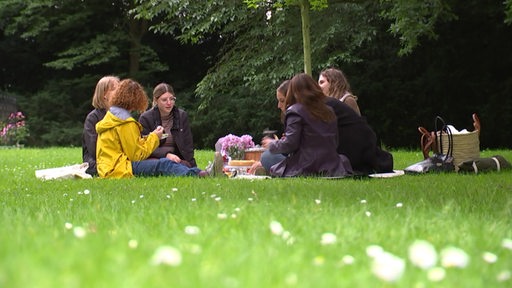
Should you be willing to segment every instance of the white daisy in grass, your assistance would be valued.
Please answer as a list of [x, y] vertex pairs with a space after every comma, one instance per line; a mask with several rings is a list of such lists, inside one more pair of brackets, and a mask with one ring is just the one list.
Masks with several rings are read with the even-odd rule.
[[403, 207], [403, 203], [400, 202], [396, 204], [396, 207], [399, 208]]
[[166, 195], [166, 198], [170, 199], [172, 197], [170, 195]]
[[461, 249], [456, 247], [451, 246], [443, 249], [440, 254], [441, 256], [441, 263], [443, 267], [450, 267], [465, 268], [469, 263], [469, 256], [465, 251]]
[[233, 213], [231, 215], [232, 220], [233, 219], [237, 218], [237, 214]]
[[217, 218], [223, 220], [228, 218], [228, 215], [225, 213], [218, 213], [217, 216]]
[[136, 204], [134, 203], [137, 201], [133, 200], [131, 202], [132, 204]]
[[507, 249], [512, 250], [512, 239], [510, 239], [506, 238], [502, 240], [502, 247]]
[[171, 191], [176, 192], [178, 191], [178, 188], [172, 188]]
[[365, 214], [368, 218], [369, 217], [373, 214], [369, 211], [366, 211]]
[[282, 235], [284, 231], [284, 229], [282, 225], [278, 221], [272, 220], [274, 221], [271, 221], [269, 226], [271, 231], [274, 235]]
[[427, 241], [423, 240], [415, 240], [412, 245], [409, 246], [408, 252], [409, 256], [409, 260], [413, 263], [412, 264], [422, 269], [428, 269], [433, 267], [437, 264], [438, 256], [435, 248], [432, 244]]
[[90, 194], [90, 190], [86, 189], [85, 189], [83, 193], [86, 195]]
[[434, 267], [430, 269], [429, 269], [427, 273], [427, 277], [430, 281], [434, 282], [438, 282], [444, 279], [446, 275], [446, 272], [444, 268], [440, 267]]
[[387, 282], [394, 282], [401, 278], [405, 270], [405, 260], [388, 252], [384, 251], [377, 256], [373, 258], [372, 267], [372, 271], [374, 275], [378, 277], [378, 278]]
[[355, 258], [353, 256], [349, 255], [344, 255], [341, 260], [341, 263], [344, 265], [351, 265], [355, 262]]
[[497, 281], [502, 282], [508, 281], [512, 277], [512, 273], [511, 272], [507, 270], [503, 270], [496, 276]]
[[82, 195], [83, 193], [84, 192], [80, 191], [76, 193], [79, 195]]
[[182, 256], [181, 252], [177, 248], [170, 246], [161, 246], [156, 249], [151, 259], [151, 264], [156, 265], [162, 265], [177, 266], [181, 265], [182, 261]]
[[317, 204], [321, 204], [321, 200], [319, 199], [315, 199], [315, 203]]
[[73, 228], [73, 224], [68, 222], [67, 221], [64, 225], [67, 230], [69, 230]]
[[73, 232], [76, 238], [83, 238], [85, 237], [87, 233], [85, 229], [83, 227], [77, 226], [73, 229]]
[[192, 198], [191, 200], [192, 202], [196, 202], [197, 199], [196, 198]]
[[128, 241], [128, 247], [132, 249], [136, 249], [138, 246], [138, 241], [134, 239], [132, 239]]
[[366, 248], [366, 253], [368, 257], [373, 258], [377, 257], [378, 256], [384, 252], [384, 250], [381, 246], [377, 245], [371, 245]]
[[496, 262], [498, 259], [497, 255], [493, 253], [489, 252], [484, 252], [482, 255], [483, 260], [486, 262], [491, 264]]
[[222, 200], [221, 199], [221, 197], [217, 197], [213, 200], [218, 201]]
[[254, 200], [251, 196], [250, 198], [249, 196], [248, 201], [252, 202]]
[[186, 234], [191, 235], [198, 235], [200, 232], [200, 228], [196, 226], [186, 226], [184, 231], [185, 231]]
[[336, 243], [337, 241], [337, 236], [333, 233], [328, 233], [330, 232], [322, 234], [320, 243], [323, 245], [331, 245]]

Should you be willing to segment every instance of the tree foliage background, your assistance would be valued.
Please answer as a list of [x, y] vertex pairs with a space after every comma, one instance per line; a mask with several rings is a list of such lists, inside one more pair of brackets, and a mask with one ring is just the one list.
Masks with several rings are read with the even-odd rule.
[[[149, 97], [154, 86], [163, 81], [173, 84], [178, 98], [177, 105], [189, 111], [196, 148], [212, 148], [217, 138], [229, 133], [250, 134], [258, 141], [263, 128], [282, 129], [275, 99], [275, 89], [279, 83], [304, 70], [300, 10], [292, 0], [275, 1], [109, 0], [66, 0], [5, 0], [0, 3], [0, 90], [17, 96], [19, 108], [26, 114], [31, 131], [30, 146], [80, 145], [83, 119], [92, 108], [90, 102], [96, 83], [102, 76], [111, 74], [134, 78], [146, 87]], [[327, 8], [310, 10], [312, 71], [315, 78], [323, 68], [334, 66], [341, 68], [348, 77], [363, 114], [387, 147], [418, 149], [419, 141], [418, 125], [432, 129], [434, 116], [440, 115], [460, 129], [472, 129], [471, 113], [477, 112], [482, 122], [481, 147], [512, 147], [512, 103], [512, 26], [512, 1], [442, 0], [312, 1], [327, 4]]]

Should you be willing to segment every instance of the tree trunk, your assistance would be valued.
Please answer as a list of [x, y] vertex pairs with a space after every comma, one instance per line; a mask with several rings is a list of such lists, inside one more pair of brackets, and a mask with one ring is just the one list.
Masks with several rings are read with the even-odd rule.
[[129, 77], [135, 78], [136, 74], [139, 72], [141, 52], [141, 48], [142, 46], [141, 41], [143, 36], [147, 31], [147, 20], [138, 20], [131, 17], [129, 21], [129, 27], [130, 31], [129, 32], [130, 41], [129, 60]]
[[309, 18], [310, 5], [309, 0], [300, 0], [299, 5], [300, 5], [302, 22], [303, 49], [304, 57], [304, 72], [312, 76], [311, 52], [310, 35], [310, 16]]

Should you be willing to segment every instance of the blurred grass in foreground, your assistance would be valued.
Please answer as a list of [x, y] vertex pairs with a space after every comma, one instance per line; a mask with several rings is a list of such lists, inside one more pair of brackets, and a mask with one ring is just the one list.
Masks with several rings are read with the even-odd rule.
[[[407, 176], [386, 179], [358, 179], [328, 180], [304, 178], [247, 181], [221, 178], [142, 178], [115, 180], [104, 179], [41, 181], [35, 178], [35, 170], [81, 163], [81, 148], [51, 148], [47, 149], [0, 149], [0, 287], [389, 287], [512, 287], [512, 250], [508, 245], [512, 238], [512, 171], [474, 175], [446, 174]], [[434, 246], [438, 254], [444, 247], [455, 246], [466, 252], [470, 259], [465, 268], [440, 268], [446, 274], [439, 280], [434, 272], [418, 268], [409, 260], [408, 249], [415, 240], [426, 240]], [[376, 244], [405, 262], [404, 274], [395, 282], [387, 283], [372, 272], [372, 259], [366, 253]], [[422, 159], [421, 152], [394, 151], [395, 169], [401, 169]], [[213, 156], [213, 151], [196, 151], [196, 157], [202, 169]], [[499, 154], [512, 161], [512, 150], [482, 151], [482, 157]], [[443, 267], [439, 256], [436, 266]], [[167, 260], [170, 265], [156, 263]]]

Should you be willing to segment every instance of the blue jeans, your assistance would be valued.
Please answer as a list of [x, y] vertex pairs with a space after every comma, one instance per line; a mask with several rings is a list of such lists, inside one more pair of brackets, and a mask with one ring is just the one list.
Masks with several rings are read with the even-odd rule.
[[200, 171], [197, 167], [189, 168], [182, 164], [173, 161], [166, 158], [162, 158], [158, 159], [151, 159], [139, 161], [132, 162], [132, 170], [134, 175], [141, 176], [197, 176]]
[[268, 151], [270, 150], [265, 150], [262, 154], [260, 160], [261, 163], [267, 172], [270, 172], [270, 167], [282, 161], [287, 157], [282, 154], [273, 154]]

